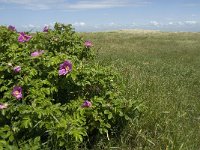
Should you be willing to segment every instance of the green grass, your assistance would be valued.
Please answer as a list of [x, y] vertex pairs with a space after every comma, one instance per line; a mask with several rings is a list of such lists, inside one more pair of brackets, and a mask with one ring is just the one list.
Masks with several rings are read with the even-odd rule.
[[133, 122], [127, 125], [123, 130], [120, 136], [116, 137], [106, 144], [99, 142], [96, 147], [97, 150], [101, 146], [105, 149], [142, 149], [155, 150], [159, 149], [190, 150], [198, 150], [200, 147], [200, 33], [160, 33], [162, 32], [150, 33], [107, 32], [103, 33], [81, 33], [81, 34], [85, 40], [91, 40], [98, 51], [97, 56], [97, 60], [104, 65], [112, 65], [116, 67], [122, 75], [126, 88], [125, 97], [139, 100], [146, 106], [145, 112], [144, 113], [138, 122]]

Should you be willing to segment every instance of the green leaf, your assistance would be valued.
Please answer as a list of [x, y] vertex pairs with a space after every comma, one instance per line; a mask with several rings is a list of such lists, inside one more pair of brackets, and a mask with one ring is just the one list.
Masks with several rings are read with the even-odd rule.
[[32, 126], [31, 121], [32, 120], [28, 117], [24, 117], [26, 118], [23, 118], [22, 125], [22, 127], [27, 128], [31, 127]]
[[110, 114], [110, 111], [108, 110], [104, 110], [104, 114]]
[[77, 77], [76, 73], [72, 73], [70, 74], [73, 81], [75, 81]]
[[109, 119], [111, 119], [113, 117], [112, 113], [109, 113], [108, 118]]

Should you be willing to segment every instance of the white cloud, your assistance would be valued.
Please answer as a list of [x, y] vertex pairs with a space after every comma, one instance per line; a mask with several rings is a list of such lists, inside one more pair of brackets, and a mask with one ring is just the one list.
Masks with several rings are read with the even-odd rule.
[[179, 20], [176, 24], [181, 26], [184, 25], [184, 22], [180, 21]]
[[[143, 29], [152, 30], [171, 31], [192, 31], [199, 32], [200, 26], [200, 22], [194, 20], [192, 21], [177, 21], [173, 20], [175, 21], [164, 22], [158, 21], [152, 21], [145, 23], [135, 23], [135, 22], [127, 24], [122, 24], [114, 22], [99, 24], [88, 24], [82, 21], [79, 21], [75, 22], [72, 24], [76, 31], [84, 31], [82, 32], [91, 31], [108, 31], [126, 29]], [[30, 24], [22, 26], [21, 25], [20, 31], [33, 31], [31, 32], [38, 31], [43, 31], [41, 30], [45, 27], [43, 26], [48, 26], [52, 29], [55, 23], [56, 22], [51, 22], [53, 23], [49, 23], [42, 25], [39, 26], [34, 24]]]
[[23, 8], [36, 10], [40, 9], [38, 10], [43, 9], [49, 9], [54, 5], [61, 3], [63, 4], [64, 2], [64, 0], [41, 0], [43, 1], [39, 0], [0, 0], [0, 5], [1, 3], [8, 4], [16, 4], [23, 7]]
[[159, 22], [155, 21], [150, 21], [150, 25], [157, 26], [161, 25], [160, 24]]
[[107, 25], [111, 26], [116, 26], [117, 24], [113, 22], [112, 22]]
[[73, 26], [77, 27], [81, 27], [86, 26], [86, 23], [84, 22], [76, 22], [72, 24]]
[[39, 4], [37, 5], [44, 4], [53, 4], [61, 2], [64, 2], [64, 0], [41, 0], [43, 1], [39, 0], [0, 0], [0, 3], [10, 3], [21, 4], [28, 5]]
[[194, 17], [198, 16], [195, 14], [190, 15], [193, 17]]
[[122, 0], [124, 1], [118, 0], [100, 0], [102, 1], [96, 0], [80, 0], [76, 2], [71, 2], [68, 0], [27, 0], [0, 0], [0, 5], [1, 3], [6, 4], [18, 4], [18, 5], [23, 7], [23, 8], [36, 10], [55, 9], [67, 10], [78, 9], [94, 9], [105, 8], [118, 7], [137, 6], [142, 6], [150, 4], [149, 0]]
[[29, 23], [28, 27], [33, 28], [35, 28], [37, 26], [30, 24]]
[[196, 25], [199, 23], [197, 21], [191, 20], [189, 21], [180, 21], [172, 22], [173, 21], [167, 22], [169, 23], [165, 25], [176, 26], [185, 26], [192, 25]]
[[82, 0], [84, 1], [80, 1], [74, 4], [69, 5], [69, 8], [76, 9], [90, 9], [105, 8], [118, 7], [135, 6], [147, 5], [148, 3], [149, 2], [140, 1], [142, 0], [138, 1], [124, 0], [123, 1], [119, 0], [105, 0], [99, 1], [95, 0], [91, 1], [93, 0]]
[[185, 21], [186, 24], [192, 25], [197, 24], [197, 21]]
[[22, 25], [22, 27], [27, 29], [40, 28], [40, 26], [31, 24], [27, 24], [29, 25]]
[[32, 32], [41, 30], [41, 26], [37, 25], [29, 24], [25, 25], [19, 26], [17, 28], [17, 31], [21, 31], [19, 32], [23, 31], [27, 31]]

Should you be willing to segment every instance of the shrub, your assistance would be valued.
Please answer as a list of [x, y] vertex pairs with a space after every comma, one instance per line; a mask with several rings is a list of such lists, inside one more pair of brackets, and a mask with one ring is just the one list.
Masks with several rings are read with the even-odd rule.
[[31, 35], [30, 33], [19, 33], [15, 30], [11, 30], [5, 26], [0, 27], [0, 60], [1, 64], [0, 69], [0, 147], [8, 149], [26, 149], [30, 147], [34, 149], [74, 149], [79, 148], [84, 145], [92, 144], [92, 139], [96, 136], [106, 136], [109, 140], [109, 135], [116, 126], [138, 116], [138, 110], [135, 101], [124, 100], [122, 93], [123, 89], [120, 84], [116, 84], [119, 79], [119, 75], [115, 72], [113, 68], [109, 66], [105, 67], [100, 66], [94, 59], [94, 51], [91, 44], [86, 46], [83, 41], [74, 31], [70, 25], [59, 24], [57, 22], [52, 30], [49, 29], [44, 32], [38, 32]]

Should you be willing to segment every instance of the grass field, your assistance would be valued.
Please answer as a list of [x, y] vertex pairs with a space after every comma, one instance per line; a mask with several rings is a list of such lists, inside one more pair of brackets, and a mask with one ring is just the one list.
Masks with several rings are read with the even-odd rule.
[[120, 31], [118, 32], [81, 33], [81, 36], [86, 40], [91, 40], [98, 51], [97, 60], [104, 65], [112, 65], [116, 67], [122, 75], [126, 88], [125, 97], [140, 100], [146, 107], [144, 114], [142, 116], [138, 122], [132, 122], [125, 127], [120, 136], [116, 137], [106, 144], [100, 143], [97, 144], [96, 149], [100, 148], [109, 149], [140, 149], [155, 150], [159, 149], [168, 150], [174, 149], [175, 150], [198, 150], [200, 147], [200, 33], [173, 33], [151, 32]]

